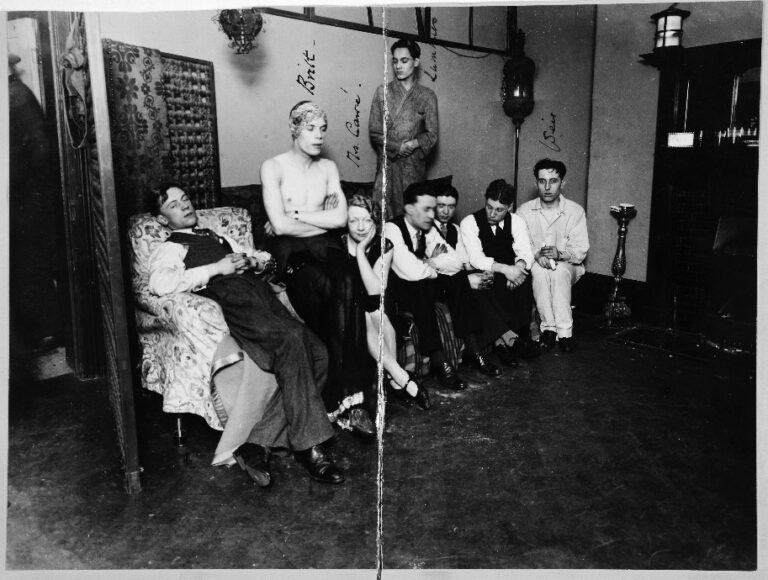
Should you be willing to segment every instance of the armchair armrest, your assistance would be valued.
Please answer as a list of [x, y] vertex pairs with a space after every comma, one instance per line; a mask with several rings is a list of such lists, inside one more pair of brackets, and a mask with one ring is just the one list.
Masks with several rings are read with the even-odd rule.
[[144, 295], [139, 302], [140, 306], [158, 318], [160, 322], [186, 335], [190, 334], [200, 339], [207, 336], [216, 341], [220, 340], [221, 336], [229, 333], [221, 308], [215, 301], [190, 292], [181, 292], [162, 296]]

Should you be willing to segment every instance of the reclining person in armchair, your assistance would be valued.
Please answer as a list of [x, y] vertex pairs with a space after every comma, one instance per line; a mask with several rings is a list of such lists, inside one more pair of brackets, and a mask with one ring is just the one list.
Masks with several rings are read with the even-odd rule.
[[[344, 475], [321, 444], [335, 435], [327, 416], [321, 394], [327, 376], [328, 358], [326, 349], [317, 337], [303, 324], [294, 318], [274, 294], [271, 286], [257, 275], [266, 269], [271, 259], [269, 253], [256, 251], [245, 252], [234, 241], [208, 230], [195, 230], [198, 219], [193, 205], [183, 190], [172, 184], [163, 184], [152, 191], [158, 213], [158, 220], [173, 231], [168, 239], [154, 250], [149, 260], [149, 290], [158, 295], [190, 291], [211, 299], [220, 305], [232, 336], [253, 362], [265, 371], [275, 373], [279, 392], [270, 408], [254, 417], [253, 433], [257, 434], [264, 447], [247, 442], [234, 451], [231, 458], [215, 458], [224, 463], [239, 463], [259, 485], [268, 485], [271, 478], [268, 471], [269, 447], [289, 447], [314, 480], [336, 484], [344, 481]], [[275, 400], [283, 402], [278, 408]]]

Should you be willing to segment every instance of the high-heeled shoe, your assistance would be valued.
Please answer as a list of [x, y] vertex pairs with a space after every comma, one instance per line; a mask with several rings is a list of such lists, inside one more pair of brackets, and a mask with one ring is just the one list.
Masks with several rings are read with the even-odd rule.
[[[402, 387], [398, 387], [395, 391], [402, 398], [409, 398], [417, 404], [422, 410], [428, 410], [431, 408], [431, 404], [428, 392], [425, 387], [416, 380], [411, 373], [408, 373], [408, 381]], [[417, 390], [415, 395], [412, 395], [406, 390], [411, 382], [415, 385]], [[394, 385], [396, 385], [395, 381], [390, 376], [390, 382]]]

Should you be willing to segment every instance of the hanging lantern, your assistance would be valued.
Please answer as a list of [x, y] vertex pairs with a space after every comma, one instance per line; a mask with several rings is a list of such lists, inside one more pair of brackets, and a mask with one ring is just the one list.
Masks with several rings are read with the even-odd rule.
[[689, 16], [690, 12], [676, 8], [676, 3], [665, 10], [654, 14], [650, 18], [656, 23], [655, 42], [654, 50], [670, 47], [678, 47], [682, 46], [683, 20]]
[[254, 47], [256, 38], [263, 26], [263, 19], [261, 11], [255, 8], [246, 8], [242, 9], [228, 9], [219, 11], [214, 19], [219, 25], [219, 29], [223, 31], [230, 40], [229, 46], [235, 50], [236, 54], [248, 54]]
[[524, 49], [525, 35], [521, 29], [515, 34], [512, 58], [505, 63], [503, 71], [503, 81], [501, 91], [502, 102], [505, 113], [512, 118], [515, 125], [519, 127], [525, 118], [532, 113], [534, 106], [534, 89], [533, 80], [535, 69], [535, 63], [525, 55]]

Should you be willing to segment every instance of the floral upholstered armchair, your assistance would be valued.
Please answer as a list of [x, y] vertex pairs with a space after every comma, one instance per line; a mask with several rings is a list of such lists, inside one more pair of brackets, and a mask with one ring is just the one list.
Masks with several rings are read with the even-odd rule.
[[[211, 374], [214, 356], [219, 343], [229, 332], [220, 307], [213, 301], [190, 292], [176, 293], [164, 296], [157, 296], [148, 291], [149, 257], [156, 246], [166, 240], [172, 231], [159, 223], [154, 215], [147, 213], [132, 216], [129, 221], [132, 279], [137, 329], [141, 347], [141, 381], [144, 388], [161, 394], [163, 398], [163, 411], [171, 413], [192, 413], [203, 417], [212, 428], [223, 430], [211, 397]], [[228, 236], [246, 249], [253, 248], [251, 219], [246, 209], [230, 207], [197, 210], [200, 226]]]

